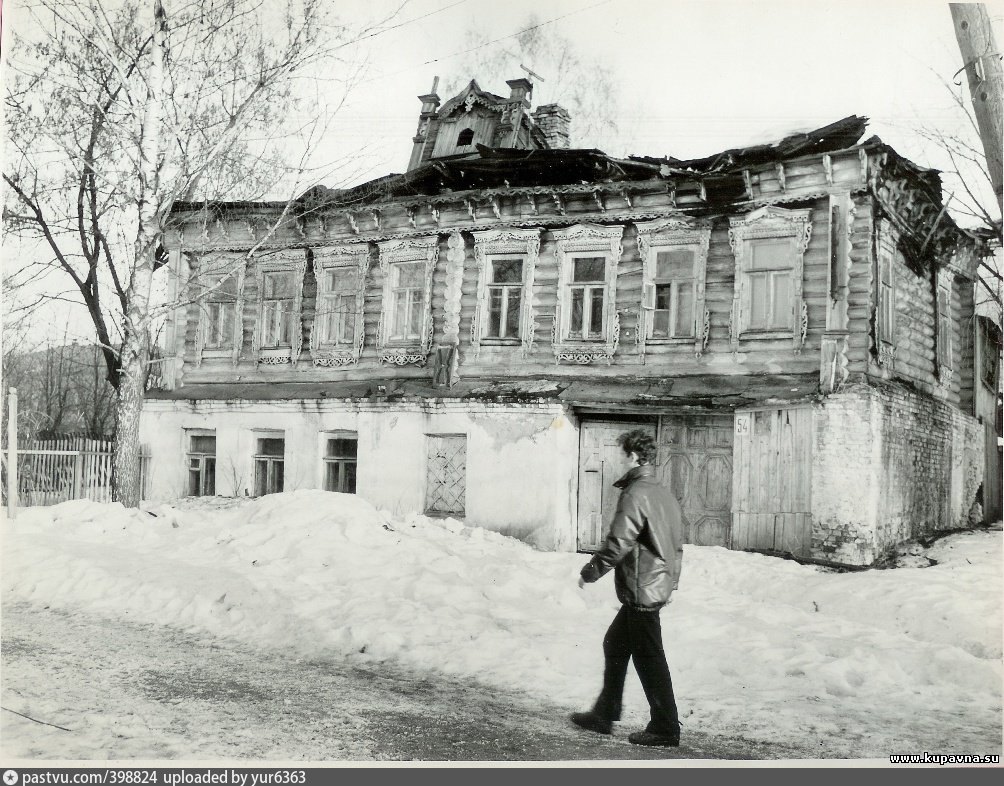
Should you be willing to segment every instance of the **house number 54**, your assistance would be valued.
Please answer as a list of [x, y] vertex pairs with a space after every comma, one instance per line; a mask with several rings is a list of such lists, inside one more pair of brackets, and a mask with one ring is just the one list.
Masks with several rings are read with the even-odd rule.
[[735, 421], [735, 433], [738, 435], [744, 435], [749, 433], [750, 429], [750, 415], [746, 414], [742, 415], [737, 414]]

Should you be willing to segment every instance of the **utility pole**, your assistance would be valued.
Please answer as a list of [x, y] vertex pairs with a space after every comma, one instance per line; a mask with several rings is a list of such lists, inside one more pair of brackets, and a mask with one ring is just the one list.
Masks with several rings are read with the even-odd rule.
[[1002, 131], [1002, 94], [1004, 90], [1004, 78], [1002, 74], [1001, 55], [996, 46], [986, 5], [982, 3], [949, 3], [956, 35], [967, 76], [969, 89], [991, 180], [1000, 208], [1004, 211], [1004, 188], [1001, 183], [1004, 170], [1004, 135]]

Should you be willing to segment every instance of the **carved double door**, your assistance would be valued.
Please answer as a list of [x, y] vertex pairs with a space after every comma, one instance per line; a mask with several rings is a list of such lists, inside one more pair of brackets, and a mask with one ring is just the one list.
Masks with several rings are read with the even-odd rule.
[[630, 467], [616, 440], [619, 435], [634, 428], [642, 428], [655, 436], [659, 447], [658, 473], [664, 484], [670, 488], [680, 501], [688, 521], [684, 541], [701, 545], [729, 545], [732, 493], [733, 419], [731, 413], [722, 415], [667, 414], [659, 417], [657, 422], [583, 421], [580, 431], [580, 454], [578, 512], [578, 548], [583, 551], [595, 551], [603, 541], [615, 511], [619, 490], [611, 485]]

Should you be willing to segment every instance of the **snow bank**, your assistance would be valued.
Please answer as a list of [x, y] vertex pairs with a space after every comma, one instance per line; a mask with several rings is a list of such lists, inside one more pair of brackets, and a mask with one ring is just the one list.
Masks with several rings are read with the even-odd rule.
[[[354, 495], [299, 491], [251, 500], [185, 500], [177, 506], [157, 505], [142, 511], [84, 501], [25, 510], [3, 529], [3, 588], [5, 601], [25, 600], [63, 608], [196, 629], [320, 657], [385, 660], [525, 691], [544, 700], [570, 707], [587, 707], [598, 688], [602, 671], [601, 638], [617, 606], [610, 577], [579, 591], [576, 582], [583, 555], [538, 552], [521, 542], [453, 521], [414, 516], [394, 520]], [[843, 573], [720, 548], [686, 546], [681, 590], [663, 616], [666, 645], [684, 721], [704, 729], [772, 739], [826, 735], [860, 722], [891, 736], [920, 716], [962, 714], [973, 729], [1000, 729], [1001, 667], [1001, 532], [964, 533], [942, 540], [926, 554], [939, 563], [931, 567]], [[645, 699], [632, 677], [627, 697], [630, 723], [644, 722]]]

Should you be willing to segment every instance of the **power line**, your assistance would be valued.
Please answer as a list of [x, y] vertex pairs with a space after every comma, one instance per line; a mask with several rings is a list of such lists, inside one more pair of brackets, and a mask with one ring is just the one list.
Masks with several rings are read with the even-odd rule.
[[492, 40], [471, 48], [451, 53], [438, 58], [434, 58], [409, 68], [360, 81], [366, 83], [410, 72], [415, 69], [457, 56], [473, 52], [501, 41], [509, 39], [580, 13], [608, 4], [612, 0], [603, 0], [593, 5], [578, 9], [545, 21], [508, 35]]
[[334, 49], [340, 49], [359, 42], [408, 25], [470, 1], [468, 0], [458, 0], [452, 4], [427, 13], [381, 29], [340, 44]]

